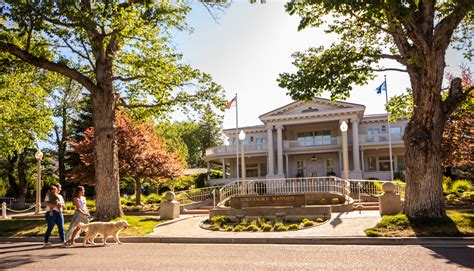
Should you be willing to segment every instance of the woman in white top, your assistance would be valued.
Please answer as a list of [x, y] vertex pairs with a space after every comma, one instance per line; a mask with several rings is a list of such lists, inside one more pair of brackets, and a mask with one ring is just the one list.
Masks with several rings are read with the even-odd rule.
[[49, 239], [51, 233], [55, 225], [57, 225], [60, 238], [63, 243], [65, 242], [64, 229], [64, 221], [63, 210], [65, 206], [64, 204], [64, 200], [60, 193], [61, 189], [61, 185], [57, 184], [50, 187], [50, 192], [56, 193], [57, 199], [54, 203], [50, 202], [47, 194], [45, 197], [45, 201], [46, 209], [45, 218], [47, 222], [48, 227], [45, 233], [44, 242], [44, 247], [50, 246]]
[[75, 188], [73, 196], [74, 196], [73, 201], [72, 199], [74, 205], [76, 209], [74, 213], [68, 230], [66, 234], [66, 238], [67, 242], [66, 245], [70, 245], [74, 244], [74, 239], [81, 229], [76, 226], [81, 222], [87, 224], [88, 222], [88, 218], [90, 215], [89, 211], [86, 205], [86, 198], [84, 197], [85, 191], [84, 186], [79, 186]]

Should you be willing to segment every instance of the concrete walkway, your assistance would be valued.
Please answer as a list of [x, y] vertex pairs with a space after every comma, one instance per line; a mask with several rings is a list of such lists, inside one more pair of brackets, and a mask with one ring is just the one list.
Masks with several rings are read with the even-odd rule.
[[347, 213], [333, 213], [331, 219], [323, 225], [306, 229], [296, 231], [278, 232], [220, 232], [201, 229], [198, 225], [208, 217], [208, 215], [181, 215], [178, 220], [158, 225], [149, 236], [162, 237], [229, 237], [240, 238], [278, 237], [282, 238], [287, 237], [359, 237], [365, 236], [364, 230], [374, 226], [380, 221], [380, 216], [379, 211], [366, 211], [360, 212], [355, 211]]

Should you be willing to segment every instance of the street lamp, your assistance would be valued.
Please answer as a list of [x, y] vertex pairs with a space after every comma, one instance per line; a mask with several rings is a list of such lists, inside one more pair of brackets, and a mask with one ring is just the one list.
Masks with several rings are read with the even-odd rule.
[[41, 161], [43, 157], [43, 154], [39, 148], [38, 150], [35, 154], [35, 158], [37, 159], [37, 174], [36, 193], [36, 198], [35, 213], [36, 215], [40, 214], [41, 198]]
[[241, 142], [241, 173], [242, 179], [246, 179], [245, 165], [244, 156], [244, 143], [243, 141], [245, 140], [246, 136], [245, 132], [242, 129], [239, 134], [239, 139]]
[[343, 179], [348, 180], [349, 178], [348, 170], [349, 166], [348, 155], [348, 149], [347, 134], [348, 126], [346, 122], [347, 121], [342, 121], [340, 125], [340, 129], [342, 133], [343, 154]]

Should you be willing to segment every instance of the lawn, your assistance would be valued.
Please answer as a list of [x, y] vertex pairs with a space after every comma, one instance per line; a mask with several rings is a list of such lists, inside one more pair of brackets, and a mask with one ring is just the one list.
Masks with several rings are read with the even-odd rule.
[[366, 235], [370, 237], [397, 237], [448, 236], [474, 236], [474, 210], [447, 210], [447, 217], [440, 219], [411, 219], [402, 214], [381, 217], [383, 218], [374, 228], [370, 228], [365, 230]]
[[[18, 220], [12, 219], [14, 220], [0, 220], [0, 237], [26, 236], [43, 236], [47, 228], [46, 223], [44, 219]], [[124, 216], [124, 217], [115, 219], [114, 221], [122, 219], [126, 220], [129, 224], [129, 228], [122, 231], [120, 235], [123, 236], [141, 236], [146, 235], [152, 232], [155, 226], [164, 221], [159, 219], [158, 217], [142, 216]], [[66, 231], [69, 227], [71, 217], [66, 217], [65, 229]], [[58, 234], [57, 227], [53, 228], [52, 236], [57, 236]]]

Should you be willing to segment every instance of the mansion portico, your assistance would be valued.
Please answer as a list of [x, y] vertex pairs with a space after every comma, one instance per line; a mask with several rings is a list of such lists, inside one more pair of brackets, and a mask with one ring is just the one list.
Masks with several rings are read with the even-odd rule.
[[258, 126], [240, 127], [238, 132], [234, 129], [224, 130], [224, 134], [229, 138], [229, 145], [224, 145], [206, 150], [205, 160], [215, 164], [221, 164], [224, 173], [222, 179], [210, 180], [210, 185], [229, 183], [237, 178], [238, 173], [242, 176], [241, 165], [237, 168], [238, 133], [242, 129], [246, 135], [243, 145], [245, 165], [244, 174], [248, 179], [263, 178], [269, 179], [336, 175], [342, 177], [343, 167], [343, 158], [342, 133], [339, 128], [341, 122], [345, 121], [349, 126], [347, 133], [348, 143], [348, 149], [346, 154], [349, 158], [349, 177], [353, 179], [360, 179], [377, 178], [381, 180], [390, 180], [389, 132], [391, 136], [393, 164], [394, 172], [405, 170], [403, 135], [408, 119], [399, 119], [388, 127], [386, 114], [374, 115], [364, 115], [365, 106], [346, 102], [332, 102], [326, 99], [316, 98], [311, 101], [300, 101], [292, 103], [264, 114], [259, 117], [263, 124]]

